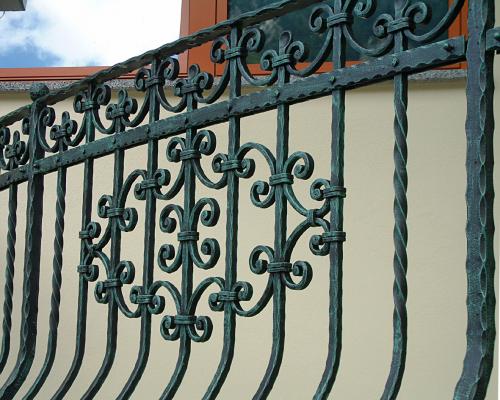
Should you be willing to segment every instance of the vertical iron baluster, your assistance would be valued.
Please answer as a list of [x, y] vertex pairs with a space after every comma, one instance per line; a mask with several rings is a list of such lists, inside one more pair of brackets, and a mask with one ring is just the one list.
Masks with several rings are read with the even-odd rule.
[[[314, 396], [314, 400], [326, 399], [331, 391], [339, 368], [342, 344], [342, 295], [343, 273], [343, 239], [329, 244], [330, 269], [329, 274], [329, 339], [327, 360], [320, 383]], [[332, 99], [331, 152], [331, 169], [330, 188], [345, 193], [344, 182], [344, 148], [345, 126], [345, 89], [333, 90]], [[346, 63], [346, 41], [342, 31], [341, 23], [333, 27], [332, 65], [334, 69], [344, 68]], [[343, 232], [343, 212], [344, 196], [330, 197], [330, 229], [332, 233]], [[334, 14], [338, 15], [343, 12], [343, 0], [335, 0], [333, 7]]]
[[13, 283], [15, 270], [16, 242], [16, 237], [18, 188], [18, 184], [12, 184], [9, 188], [9, 208], [8, 219], [6, 263], [4, 293], [2, 339], [2, 346], [0, 358], [0, 373], [3, 371], [10, 352], [10, 338], [12, 322], [11, 316], [12, 316], [14, 286]]
[[[225, 290], [230, 292], [237, 280], [237, 261], [239, 196], [239, 180], [234, 170], [228, 171], [227, 196], [226, 246], [225, 265]], [[211, 400], [216, 398], [225, 380], [230, 369], [234, 354], [236, 318], [231, 301], [224, 301], [224, 333], [222, 355], [215, 375], [208, 389], [203, 398], [205, 400]], [[229, 159], [235, 158], [240, 146], [240, 118], [233, 116], [229, 118], [228, 155]], [[229, 94], [230, 101], [241, 96], [241, 74], [238, 67], [238, 62], [237, 58], [231, 58], [229, 62], [230, 73]], [[237, 48], [241, 31], [239, 27], [233, 27], [230, 36], [230, 48]]]
[[[52, 368], [56, 353], [58, 337], [59, 313], [61, 295], [64, 239], [64, 224], [66, 205], [66, 189], [67, 167], [59, 167], [57, 172], [56, 195], [56, 213], [53, 262], [51, 309], [49, 319], [49, 333], [46, 356], [41, 370], [35, 381], [24, 398], [24, 400], [30, 400], [35, 397], [45, 382]], [[59, 151], [61, 155], [65, 149], [61, 143]]]
[[[271, 273], [271, 277], [273, 288], [273, 331], [272, 350], [269, 362], [263, 378], [257, 391], [253, 398], [255, 400], [266, 399], [272, 389], [280, 370], [284, 350], [285, 334], [285, 320], [286, 290], [281, 275], [281, 271], [276, 273]], [[283, 185], [275, 185], [275, 230], [274, 249], [275, 255], [279, 258], [273, 262], [284, 262], [288, 260], [279, 259], [284, 255], [285, 244], [287, 239], [287, 202]], [[277, 132], [276, 155], [276, 174], [280, 174], [285, 173], [284, 167], [285, 163], [288, 158], [289, 148], [289, 104], [284, 103], [277, 106]], [[289, 72], [284, 68], [278, 68], [278, 80], [277, 84], [278, 88], [289, 82]]]
[[42, 230], [44, 176], [38, 173], [37, 161], [44, 157], [44, 152], [37, 140], [36, 133], [38, 125], [38, 117], [43, 105], [37, 100], [48, 92], [48, 87], [41, 85], [34, 85], [30, 91], [33, 102], [30, 114], [29, 135], [29, 163], [27, 167], [28, 175], [28, 185], [25, 242], [23, 291], [22, 313], [20, 333], [20, 345], [17, 360], [14, 368], [0, 390], [0, 400], [12, 400], [25, 380], [31, 368], [34, 359], [36, 346], [40, 263]]
[[493, 73], [494, 51], [486, 52], [486, 33], [494, 26], [495, 0], [469, 1], [469, 39], [467, 49], [468, 72], [467, 85], [467, 120], [466, 124], [467, 142], [467, 225], [466, 229], [467, 239], [467, 260], [466, 265], [468, 286], [467, 297], [468, 324], [467, 329], [467, 347], [462, 374], [455, 390], [454, 400], [481, 400], [485, 397], [493, 365], [494, 349], [496, 332], [495, 325], [495, 300], [494, 218], [493, 214], [494, 196], [494, 183], [493, 179], [494, 161], [493, 141], [494, 129], [494, 77]]
[[[183, 329], [180, 329], [180, 334], [179, 353], [175, 369], [166, 388], [159, 399], [163, 400], [172, 399], [177, 391], [184, 377], [189, 361], [191, 349], [191, 339], [189, 336], [187, 326]], [[180, 315], [185, 316], [189, 315], [188, 305], [193, 291], [193, 261], [188, 247], [191, 243], [184, 241], [181, 242], [182, 260], [182, 275], [181, 292]], [[193, 164], [191, 160], [183, 160], [184, 176], [184, 205], [181, 231], [190, 231], [190, 218], [195, 202], [196, 176], [193, 168]], [[196, 134], [196, 129], [188, 128], [186, 132], [186, 138], [185, 145], [187, 149], [191, 149], [194, 138]], [[198, 107], [193, 93], [187, 93], [187, 112], [193, 111]]]
[[[88, 288], [88, 280], [80, 273], [79, 280], [78, 305], [77, 316], [76, 341], [74, 357], [70, 369], [63, 382], [53, 397], [53, 400], [59, 400], [63, 398], [72, 385], [80, 370], [85, 351], [87, 316]], [[91, 220], [92, 208], [94, 160], [90, 158], [84, 161], [82, 201], [82, 209], [81, 226], [82, 231], [86, 229]], [[85, 111], [84, 120], [86, 127], [86, 133], [85, 144], [95, 141], [95, 128], [92, 117], [92, 109], [90, 108]], [[83, 265], [88, 255], [88, 249], [82, 239], [80, 250], [80, 265]], [[90, 84], [88, 88], [88, 99], [90, 99], [94, 89], [94, 85]]]
[[[118, 308], [115, 295], [110, 295], [108, 304], [107, 333], [105, 355], [101, 366], [96, 376], [81, 399], [89, 400], [94, 398], [102, 386], [108, 375], [113, 365], [116, 353], [117, 341], [118, 319]], [[121, 231], [117, 217], [111, 217], [110, 226], [110, 267], [109, 276], [114, 276], [116, 268], [120, 262], [121, 246]], [[120, 148], [114, 151], [114, 167], [113, 190], [112, 195], [114, 208], [116, 207], [118, 198], [123, 185], [124, 167], [125, 150]], [[120, 135], [124, 131], [125, 127], [120, 120], [116, 120], [116, 127], [114, 135]]]
[[[154, 190], [151, 188], [146, 191], [145, 221], [144, 254], [142, 292], [147, 293], [150, 287], [153, 282], [155, 258], [156, 205], [156, 198], [154, 194]], [[128, 399], [132, 394], [142, 376], [147, 363], [150, 351], [151, 339], [151, 314], [146, 304], [142, 304], [141, 319], [140, 347], [138, 357], [133, 371], [119, 395], [116, 399]], [[153, 179], [154, 174], [158, 168], [158, 139], [152, 139], [148, 140], [147, 172], [148, 179]], [[149, 123], [153, 123], [159, 119], [160, 109], [160, 103], [156, 95], [155, 85], [148, 87], [149, 92], [146, 96], [150, 96], [149, 115]], [[154, 60], [151, 66], [151, 72], [154, 77], [158, 74], [159, 60]]]
[[[394, 156], [395, 171], [393, 180], [395, 192], [394, 207], [393, 206], [395, 222], [393, 234], [395, 249], [393, 264], [395, 278], [393, 288], [394, 307], [393, 320], [393, 351], [390, 371], [381, 399], [386, 400], [392, 400], [397, 397], [404, 373], [407, 347], [407, 283], [406, 276], [408, 263], [407, 258], [407, 243], [408, 239], [407, 222], [407, 189], [408, 185], [407, 168], [407, 145], [408, 123], [407, 115], [408, 97], [408, 75], [403, 73], [397, 75], [394, 79], [394, 105], [395, 109], [394, 130], [395, 137]], [[394, 35], [394, 48], [393, 65], [396, 66], [398, 62], [397, 53], [408, 49], [407, 39], [402, 30], [398, 30]], [[395, 0], [395, 13], [396, 19], [402, 18], [407, 1], [403, 0]]]

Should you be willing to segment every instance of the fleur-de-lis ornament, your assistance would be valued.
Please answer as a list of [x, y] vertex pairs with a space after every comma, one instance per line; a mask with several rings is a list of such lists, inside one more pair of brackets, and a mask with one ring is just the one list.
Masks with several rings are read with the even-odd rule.
[[[28, 146], [25, 142], [21, 140], [21, 133], [16, 130], [12, 135], [9, 128], [5, 127], [0, 129], [0, 169], [11, 170], [18, 168], [18, 167], [27, 163], [29, 159], [29, 151]], [[29, 134], [29, 122], [27, 118], [22, 121], [22, 132], [25, 136]]]

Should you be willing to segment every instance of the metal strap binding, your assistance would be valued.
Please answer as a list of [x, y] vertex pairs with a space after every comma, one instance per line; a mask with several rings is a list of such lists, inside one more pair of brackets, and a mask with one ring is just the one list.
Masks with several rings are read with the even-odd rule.
[[181, 86], [181, 94], [184, 95], [197, 92], [200, 90], [199, 86], [195, 84], [186, 82], [185, 84]]
[[232, 159], [230, 160], [228, 160], [221, 164], [221, 171], [224, 172], [228, 171], [241, 169], [241, 162], [240, 160]]
[[122, 117], [126, 115], [125, 108], [121, 106], [117, 106], [115, 107], [109, 111], [109, 118], [112, 119], [116, 119]]
[[323, 193], [324, 193], [324, 195], [325, 199], [334, 198], [345, 198], [346, 196], [346, 188], [341, 186], [332, 186], [330, 187], [325, 189]]
[[269, 183], [271, 186], [286, 185], [284, 184], [289, 185], [293, 184], [293, 175], [292, 175], [288, 173], [279, 173], [281, 174], [276, 174], [271, 176], [269, 179]]
[[339, 13], [332, 16], [327, 19], [327, 26], [330, 28], [335, 26], [340, 25], [351, 23], [352, 23], [352, 16], [346, 13]]
[[404, 17], [392, 21], [388, 24], [387, 29], [388, 33], [393, 33], [399, 31], [409, 29], [411, 25], [411, 21], [409, 17]]
[[233, 291], [222, 291], [218, 293], [217, 297], [218, 301], [225, 302], [232, 302], [238, 300], [238, 293]]
[[124, 212], [124, 209], [122, 208], [108, 208], [106, 212], [106, 217], [109, 218], [116, 218], [122, 216]]
[[138, 304], [142, 304], [146, 305], [151, 304], [154, 296], [149, 294], [140, 294], [136, 296], [135, 303]]
[[201, 157], [201, 153], [197, 150], [183, 150], [182, 152], [181, 150], [180, 156], [181, 160], [185, 161], [193, 159], [200, 159]]
[[88, 274], [90, 270], [90, 266], [86, 265], [78, 265], [77, 268], [77, 272], [81, 274]]
[[83, 240], [88, 239], [90, 239], [90, 232], [86, 230], [83, 230], [79, 232], [79, 239]]
[[51, 131], [53, 140], [56, 140], [71, 136], [65, 128], [59, 127], [58, 129], [54, 129], [52, 132]]
[[332, 231], [334, 232], [329, 232], [323, 233], [322, 238], [324, 243], [339, 242], [345, 242], [346, 240], [346, 233], [342, 231]]
[[226, 50], [225, 55], [225, 59], [228, 60], [241, 57], [244, 53], [243, 54], [244, 49], [242, 47], [238, 46]]
[[106, 288], [115, 288], [122, 287], [123, 285], [121, 281], [119, 279], [115, 278], [111, 278], [104, 281], [103, 282], [103, 287]]
[[159, 185], [157, 180], [155, 179], [144, 179], [140, 184], [140, 188], [144, 190], [153, 189], [157, 188], [161, 185]]
[[145, 87], [148, 88], [157, 85], [163, 85], [164, 83], [164, 79], [158, 77], [154, 77], [152, 78], [146, 79], [145, 83]]
[[174, 323], [177, 325], [194, 325], [196, 322], [196, 316], [188, 315], [176, 315], [174, 318]]
[[277, 67], [291, 64], [292, 60], [291, 55], [287, 54], [283, 54], [275, 57], [272, 61], [272, 68], [277, 68]]
[[273, 262], [268, 264], [267, 271], [270, 273], [277, 273], [290, 272], [292, 268], [292, 264], [288, 262]]
[[82, 102], [82, 110], [85, 111], [89, 111], [94, 109], [97, 108], [97, 103], [91, 100], [87, 100], [89, 101]]
[[184, 232], [179, 232], [177, 236], [179, 241], [183, 242], [184, 241], [188, 242], [189, 241], [195, 241], [199, 240], [199, 233], [195, 231], [182, 231]]

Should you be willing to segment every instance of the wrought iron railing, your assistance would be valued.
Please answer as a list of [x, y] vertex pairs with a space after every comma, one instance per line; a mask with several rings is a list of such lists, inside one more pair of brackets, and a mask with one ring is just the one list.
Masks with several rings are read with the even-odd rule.
[[[454, 0], [440, 23], [420, 34], [415, 29], [425, 22], [433, 9], [429, 1], [394, 1], [394, 13], [377, 16], [373, 31], [374, 46], [359, 43], [352, 28], [378, 12], [375, 0], [335, 0], [327, 4], [317, 0], [286, 0], [224, 22], [120, 64], [51, 93], [42, 85], [35, 85], [31, 93], [33, 103], [0, 118], [0, 189], [9, 191], [6, 275], [0, 370], [6, 366], [10, 344], [19, 185], [27, 184], [27, 199], [22, 313], [19, 351], [15, 365], [0, 389], [0, 399], [14, 399], [31, 369], [37, 342], [37, 321], [45, 174], [57, 172], [57, 183], [50, 326], [45, 361], [24, 399], [35, 398], [52, 370], [57, 351], [67, 176], [68, 167], [84, 165], [80, 266], [75, 355], [65, 379], [52, 398], [63, 399], [79, 375], [85, 351], [89, 284], [100, 279], [94, 286], [95, 300], [108, 306], [106, 352], [101, 366], [82, 398], [95, 398], [113, 366], [118, 335], [117, 322], [119, 314], [141, 320], [140, 350], [134, 369], [117, 398], [129, 399], [141, 378], [151, 349], [152, 318], [161, 318], [161, 335], [168, 341], [179, 341], [180, 348], [175, 371], [165, 384], [161, 399], [173, 398], [188, 368], [191, 343], [208, 341], [213, 330], [210, 317], [198, 314], [197, 307], [202, 295], [210, 289], [209, 308], [224, 315], [224, 343], [219, 365], [204, 398], [216, 398], [230, 370], [235, 344], [237, 318], [256, 316], [272, 302], [273, 321], [272, 350], [268, 365], [253, 399], [267, 398], [279, 373], [284, 352], [286, 291], [306, 289], [313, 277], [310, 263], [292, 258], [297, 243], [313, 226], [324, 232], [310, 236], [310, 250], [316, 256], [330, 256], [328, 362], [313, 398], [326, 399], [332, 390], [339, 366], [342, 332], [342, 292], [343, 232], [345, 91], [385, 80], [394, 80], [395, 133], [394, 212], [394, 330], [392, 363], [381, 399], [396, 399], [405, 369], [407, 338], [407, 223], [407, 102], [408, 75], [461, 61], [468, 62], [467, 169], [467, 240], [468, 314], [467, 347], [462, 375], [457, 383], [454, 399], [484, 399], [492, 367], [495, 336], [495, 313], [493, 237], [493, 53], [500, 48], [500, 34], [494, 28], [494, 0], [469, 1], [468, 38], [456, 37], [436, 42], [464, 9], [464, 0]], [[331, 140], [331, 176], [311, 182], [310, 195], [319, 205], [313, 210], [303, 205], [294, 191], [294, 180], [309, 180], [315, 165], [308, 152], [289, 153], [289, 106], [323, 96], [332, 96], [333, 128], [328, 136]], [[274, 209], [274, 245], [259, 245], [250, 253], [250, 269], [256, 274], [267, 274], [267, 286], [253, 307], [244, 307], [254, 294], [250, 283], [238, 280], [237, 246], [240, 181], [253, 177], [256, 152], [266, 160], [270, 179], [252, 183], [251, 200], [256, 207]], [[283, 32], [276, 49], [263, 52], [260, 64], [266, 75], [254, 76], [246, 63], [248, 55], [260, 51], [265, 41], [258, 24], [316, 3], [310, 19], [310, 31], [323, 34], [323, 47], [304, 68], [305, 44], [293, 40], [293, 32]], [[240, 122], [244, 117], [276, 109], [277, 121], [276, 151], [255, 142], [241, 143]], [[121, 236], [137, 227], [137, 210], [126, 203], [131, 194], [145, 205], [142, 278], [135, 278], [136, 266], [121, 257]], [[106, 227], [92, 220], [94, 159], [112, 155], [114, 162], [113, 188], [97, 202], [98, 217], [107, 220]], [[194, 65], [181, 77], [177, 55], [212, 40], [211, 61], [225, 66], [219, 80]], [[137, 69], [135, 88], [145, 94], [141, 105], [122, 88], [115, 103], [106, 82]], [[124, 159], [127, 148], [147, 145], [147, 166], [124, 177]], [[221, 212], [226, 214], [226, 242], [200, 237], [199, 226], [216, 227]], [[217, 136], [207, 128], [228, 121], [228, 152], [213, 156]], [[80, 125], [65, 111], [59, 119], [51, 106], [73, 96], [75, 112], [83, 116]], [[180, 166], [177, 176], [159, 167], [158, 145], [168, 137], [167, 160]], [[193, 268], [210, 269], [223, 262], [225, 275], [209, 277], [193, 287]], [[223, 211], [214, 198], [197, 198], [197, 185], [226, 192], [227, 202]], [[182, 282], [180, 288], [167, 280], [154, 280], [156, 268], [169, 274], [180, 271]], [[364, 63], [346, 67], [347, 47], [370, 59]], [[163, 233], [177, 233], [177, 244], [161, 244], [155, 233], [158, 224]], [[215, 181], [206, 174], [199, 159], [211, 157]], [[289, 210], [299, 215], [303, 221], [291, 230], [287, 225]], [[332, 72], [315, 74], [326, 61], [332, 62]], [[242, 83], [261, 88], [242, 96]], [[165, 310], [165, 296], [172, 297], [176, 310]], [[11, 132], [9, 126], [22, 120], [22, 132]], [[179, 100], [174, 104], [166, 93], [170, 88]], [[225, 247], [225, 260], [220, 260], [220, 245]], [[160, 119], [162, 109], [174, 114]], [[419, 45], [409, 50], [408, 39]], [[124, 298], [128, 292], [133, 308]], [[180, 194], [183, 205], [174, 203]], [[107, 136], [96, 140], [96, 133]]]

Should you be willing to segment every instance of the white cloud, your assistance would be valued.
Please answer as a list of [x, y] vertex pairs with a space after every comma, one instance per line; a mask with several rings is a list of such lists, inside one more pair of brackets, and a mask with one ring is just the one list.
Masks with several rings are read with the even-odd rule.
[[174, 40], [179, 36], [181, 9], [181, 0], [86, 0], [82, 1], [72, 0], [28, 0], [26, 12], [8, 12], [0, 21], [0, 55], [16, 47], [31, 44], [42, 52], [50, 53], [59, 59], [58, 65], [65, 66], [96, 65], [111, 65]]

